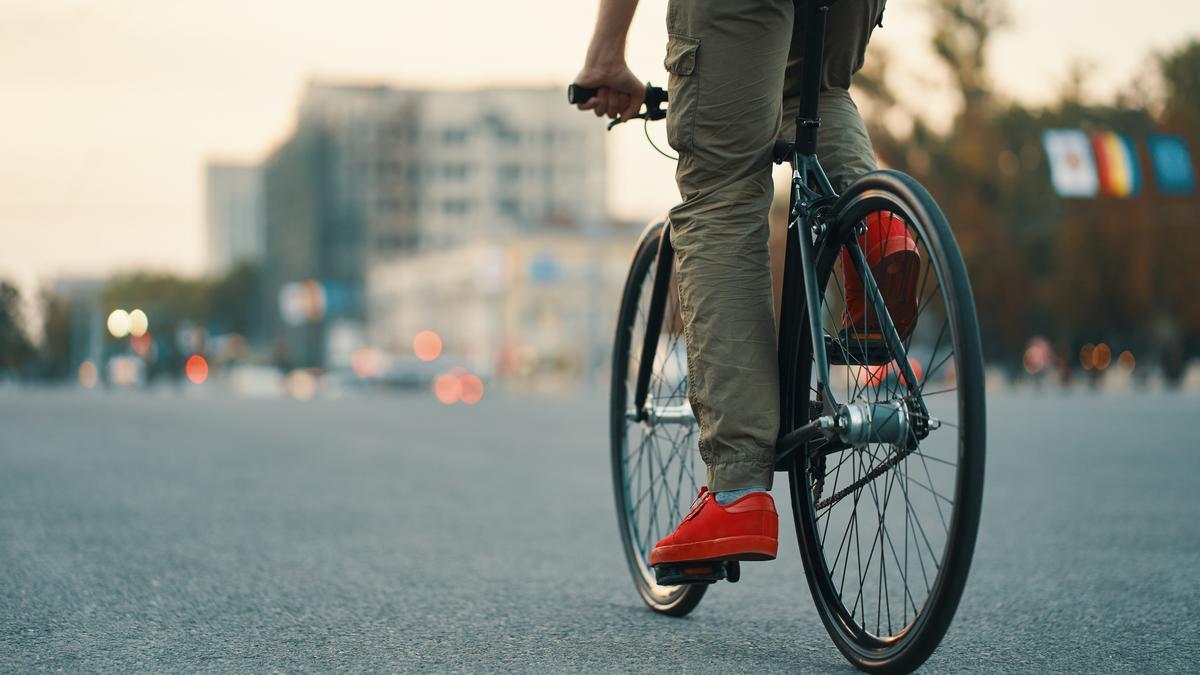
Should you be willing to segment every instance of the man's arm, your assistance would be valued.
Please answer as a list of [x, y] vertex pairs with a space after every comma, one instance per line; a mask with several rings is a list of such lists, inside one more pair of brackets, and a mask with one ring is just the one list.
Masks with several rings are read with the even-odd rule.
[[625, 60], [626, 37], [639, 0], [601, 0], [596, 23], [583, 68], [575, 79], [575, 83], [587, 87], [599, 88], [597, 95], [578, 106], [581, 110], [593, 110], [597, 116], [621, 117], [627, 118], [637, 114], [645, 94], [645, 86], [629, 69]]

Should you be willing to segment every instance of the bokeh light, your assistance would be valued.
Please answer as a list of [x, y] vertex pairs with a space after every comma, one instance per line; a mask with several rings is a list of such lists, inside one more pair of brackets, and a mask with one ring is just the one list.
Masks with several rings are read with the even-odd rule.
[[484, 386], [482, 380], [478, 377], [472, 374], [465, 374], [459, 378], [461, 393], [460, 400], [464, 403], [470, 405], [477, 403], [482, 399], [484, 391]]
[[188, 380], [194, 384], [202, 384], [207, 380], [209, 372], [209, 366], [207, 361], [202, 355], [196, 354], [192, 354], [187, 360], [185, 364], [185, 373]]
[[383, 373], [384, 367], [384, 355], [375, 349], [369, 348], [361, 348], [353, 351], [351, 355], [351, 369], [357, 377], [365, 379], [376, 377]]
[[1100, 343], [1093, 348], [1091, 361], [1092, 363], [1092, 368], [1098, 371], [1105, 370], [1111, 364], [1112, 356], [1109, 346], [1105, 343]]
[[1079, 359], [1082, 367], [1086, 370], [1091, 370], [1093, 367], [1093, 353], [1096, 347], [1091, 343], [1086, 343], [1081, 349], [1079, 353]]
[[107, 319], [107, 329], [112, 336], [119, 339], [124, 337], [129, 334], [131, 325], [130, 316], [126, 310], [120, 309], [116, 309], [111, 312]]
[[462, 399], [462, 383], [461, 379], [457, 374], [451, 373], [445, 373], [436, 377], [433, 383], [433, 390], [436, 397], [442, 404], [451, 405]]
[[426, 362], [435, 360], [440, 356], [443, 347], [441, 338], [437, 333], [431, 330], [422, 330], [415, 335], [412, 346], [415, 356], [419, 359]]
[[115, 386], [132, 386], [138, 383], [140, 371], [140, 362], [132, 357], [124, 356], [112, 358], [108, 363], [108, 381]]
[[1131, 373], [1135, 370], [1136, 364], [1136, 360], [1133, 354], [1130, 351], [1126, 350], [1120, 353], [1117, 360], [1118, 367], [1125, 373]]
[[140, 309], [134, 309], [128, 314], [129, 326], [129, 334], [135, 337], [141, 337], [147, 333], [149, 324], [148, 317], [144, 311]]
[[92, 389], [98, 384], [98, 370], [96, 366], [92, 361], [88, 360], [83, 362], [78, 369], [78, 378], [80, 385], [87, 389]]
[[[900, 385], [907, 386], [907, 380], [895, 361], [885, 365], [858, 367], [857, 381], [862, 385], [872, 387], [878, 387], [887, 383], [889, 377], [894, 377]], [[909, 363], [914, 375], [919, 383], [923, 378], [923, 368], [917, 359], [910, 357]]]
[[305, 369], [297, 369], [290, 372], [286, 379], [286, 387], [289, 393], [294, 399], [304, 401], [310, 400], [314, 398], [318, 392], [319, 384], [317, 377], [310, 371]]
[[1049, 343], [1045, 338], [1039, 337], [1031, 339], [1023, 356], [1023, 366], [1026, 372], [1030, 374], [1036, 374], [1044, 370], [1050, 363], [1053, 357], [1053, 352]]
[[152, 339], [149, 333], [145, 332], [138, 334], [131, 332], [132, 336], [130, 340], [131, 347], [136, 354], [140, 356], [145, 356], [149, 351], [152, 344]]

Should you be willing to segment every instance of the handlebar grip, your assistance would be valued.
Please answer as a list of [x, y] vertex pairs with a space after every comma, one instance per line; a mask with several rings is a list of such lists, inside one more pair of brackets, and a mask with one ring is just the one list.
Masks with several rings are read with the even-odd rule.
[[567, 91], [568, 103], [575, 105], [582, 104], [594, 97], [598, 94], [598, 88], [591, 88], [585, 87], [575, 84], [570, 84]]

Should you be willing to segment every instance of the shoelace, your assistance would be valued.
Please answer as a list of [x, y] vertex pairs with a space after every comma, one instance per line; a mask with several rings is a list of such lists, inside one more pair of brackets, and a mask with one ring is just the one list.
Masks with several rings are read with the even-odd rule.
[[700, 509], [706, 497], [711, 494], [708, 490], [707, 486], [702, 486], [698, 494], [691, 504], [688, 515], [684, 518], [684, 522], [690, 519], [696, 515]]

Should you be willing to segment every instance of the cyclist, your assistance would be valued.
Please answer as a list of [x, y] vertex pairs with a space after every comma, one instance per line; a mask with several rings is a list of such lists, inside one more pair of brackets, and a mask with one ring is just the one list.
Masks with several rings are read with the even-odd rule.
[[[668, 142], [680, 154], [675, 177], [683, 201], [669, 212], [688, 359], [688, 396], [699, 426], [699, 448], [707, 469], [707, 484], [680, 526], [656, 545], [649, 558], [652, 565], [702, 560], [769, 560], [776, 556], [778, 517], [770, 494], [779, 416], [779, 391], [767, 216], [772, 196], [772, 149], [776, 138], [793, 138], [799, 90], [802, 30], [793, 30], [794, 0], [668, 0], [666, 69], [669, 74]], [[872, 30], [881, 23], [885, 0], [842, 0], [829, 7], [819, 106], [822, 128], [820, 154], [838, 191], [877, 166], [863, 120], [848, 92], [852, 75], [861, 68]], [[598, 94], [578, 107], [612, 118], [637, 114], [646, 86], [629, 70], [624, 57], [626, 37], [638, 0], [601, 0], [596, 25], [577, 84], [598, 89]], [[916, 307], [914, 284], [920, 257], [903, 221], [889, 215], [886, 222], [877, 216], [867, 218], [867, 232], [859, 239], [901, 336], [909, 332]], [[865, 309], [861, 281], [843, 257], [847, 302], [842, 321], [847, 338], [868, 339], [876, 325]]]

